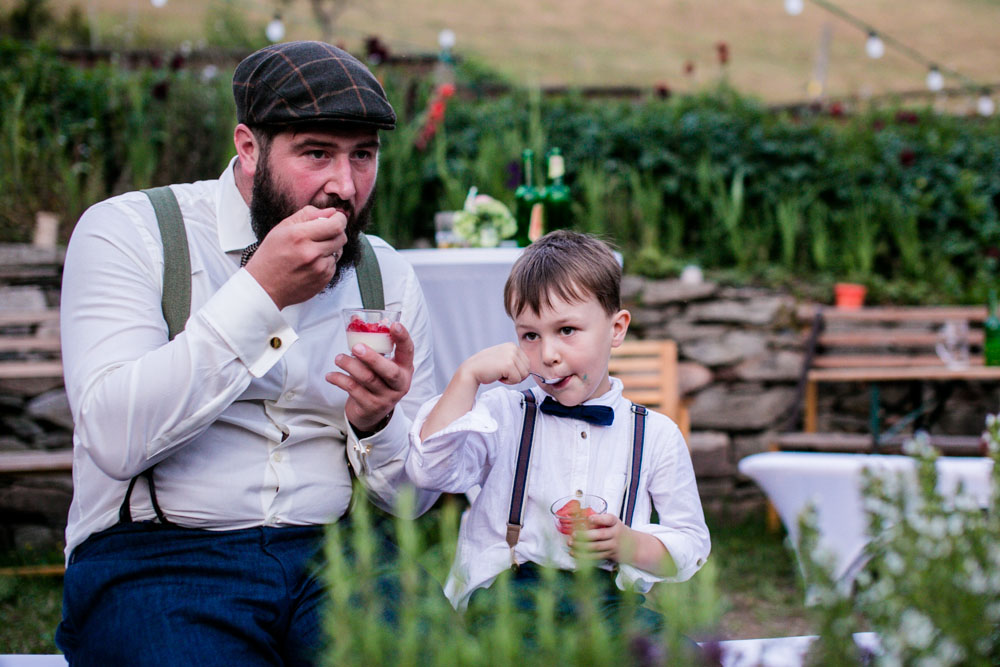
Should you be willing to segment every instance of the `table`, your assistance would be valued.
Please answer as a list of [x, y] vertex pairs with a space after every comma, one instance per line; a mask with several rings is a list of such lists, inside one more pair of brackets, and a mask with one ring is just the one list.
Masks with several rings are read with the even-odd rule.
[[[915, 459], [907, 456], [800, 452], [767, 452], [746, 457], [739, 462], [739, 471], [752, 479], [763, 489], [776, 509], [793, 544], [798, 545], [798, 518], [808, 503], [815, 502], [820, 546], [829, 550], [835, 557], [835, 578], [851, 581], [866, 560], [865, 549], [870, 539], [866, 534], [867, 525], [861, 498], [862, 469], [891, 473], [915, 470]], [[946, 496], [954, 496], [960, 481], [976, 501], [985, 506], [989, 496], [992, 459], [977, 457], [942, 457], [936, 461], [938, 473], [938, 490]]]
[[517, 342], [514, 327], [503, 306], [503, 288], [514, 262], [524, 249], [518, 248], [448, 248], [400, 250], [400, 254], [414, 267], [428, 305], [434, 338], [435, 381], [439, 392], [443, 390], [462, 361], [482, 349], [505, 342]]

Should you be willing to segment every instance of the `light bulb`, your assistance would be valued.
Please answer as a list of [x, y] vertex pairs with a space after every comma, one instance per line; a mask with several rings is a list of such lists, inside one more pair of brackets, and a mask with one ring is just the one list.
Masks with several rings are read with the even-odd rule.
[[785, 0], [784, 3], [785, 10], [789, 15], [796, 16], [802, 13], [803, 9], [803, 0]]
[[926, 79], [927, 88], [931, 91], [936, 92], [942, 90], [944, 86], [944, 78], [937, 66], [932, 66], [928, 72]]
[[272, 20], [267, 24], [265, 32], [267, 39], [273, 43], [281, 41], [285, 34], [285, 27], [281, 19], [280, 14], [276, 14]]
[[450, 50], [455, 46], [456, 38], [455, 33], [449, 29], [444, 29], [440, 31], [438, 38], [439, 46], [445, 50]]
[[885, 47], [883, 42], [875, 31], [870, 31], [865, 46], [866, 52], [869, 57], [873, 59], [879, 59], [884, 55]]
[[984, 93], [977, 99], [977, 112], [982, 116], [989, 116], [993, 114], [995, 110], [995, 105], [993, 99], [988, 94]]
[[153, 6], [157, 8], [161, 8], [165, 6], [167, 4], [167, 0], [150, 0], [152, 5]]

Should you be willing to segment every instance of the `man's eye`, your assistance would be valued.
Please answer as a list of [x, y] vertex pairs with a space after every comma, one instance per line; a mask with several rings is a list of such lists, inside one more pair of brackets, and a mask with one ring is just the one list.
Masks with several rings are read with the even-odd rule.
[[319, 160], [325, 158], [326, 154], [325, 151], [319, 150], [312, 150], [307, 153], [308, 157]]
[[374, 152], [367, 150], [359, 150], [354, 153], [355, 159], [360, 160], [371, 160], [374, 156]]
[[568, 335], [572, 334], [575, 330], [575, 329], [576, 328], [567, 326], [560, 329], [560, 333], [563, 335]]

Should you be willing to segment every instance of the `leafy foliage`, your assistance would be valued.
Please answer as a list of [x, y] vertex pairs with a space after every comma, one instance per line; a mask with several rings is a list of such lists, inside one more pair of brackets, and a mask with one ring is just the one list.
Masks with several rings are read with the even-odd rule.
[[878, 634], [881, 649], [876, 662], [887, 665], [935, 664], [944, 665], [996, 664], [1000, 658], [1000, 546], [997, 542], [1000, 524], [1000, 425], [992, 414], [987, 420], [986, 436], [994, 465], [986, 507], [980, 499], [960, 489], [954, 500], [946, 500], [938, 489], [937, 454], [920, 436], [907, 449], [917, 458], [916, 478], [866, 475], [863, 493], [869, 534], [877, 536], [871, 548], [872, 559], [858, 577], [853, 591], [847, 593], [831, 574], [832, 569], [817, 548], [817, 532], [809, 517], [804, 520], [800, 547], [808, 594], [819, 620], [821, 636], [811, 657], [815, 665], [854, 665], [859, 660], [851, 633], [865, 626]]
[[[374, 231], [401, 247], [432, 238], [434, 213], [458, 208], [472, 185], [512, 208], [522, 148], [532, 148], [538, 156], [555, 146], [562, 148], [577, 227], [609, 238], [624, 252], [627, 269], [662, 277], [693, 261], [710, 270], [737, 269], [750, 280], [780, 273], [830, 289], [836, 280], [865, 282], [872, 301], [960, 303], [983, 303], [1000, 261], [1000, 118], [958, 117], [905, 109], [863, 110], [854, 115], [772, 111], [722, 85], [699, 95], [635, 101], [588, 99], [579, 94], [545, 98], [536, 90], [513, 89], [491, 98], [495, 78], [472, 61], [456, 69], [460, 87], [428, 143], [420, 141], [433, 83], [384, 66], [375, 67], [400, 115], [397, 130], [384, 136]], [[182, 66], [132, 70], [108, 66], [80, 69], [67, 65], [45, 47], [0, 42], [0, 160], [0, 239], [26, 239], [38, 209], [53, 209], [74, 221], [86, 205], [111, 194], [147, 185], [215, 177], [231, 154], [232, 104], [227, 75], [207, 78]], [[536, 183], [544, 167], [536, 163]]]

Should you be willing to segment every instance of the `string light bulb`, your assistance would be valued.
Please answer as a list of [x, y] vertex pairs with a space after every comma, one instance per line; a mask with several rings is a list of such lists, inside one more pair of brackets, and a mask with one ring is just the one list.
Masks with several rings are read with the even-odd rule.
[[873, 59], [879, 59], [885, 54], [885, 45], [881, 39], [875, 31], [869, 31], [865, 46], [865, 49], [868, 56]]
[[280, 13], [276, 13], [272, 19], [267, 25], [265, 30], [265, 34], [268, 40], [273, 43], [281, 41], [285, 35], [285, 28]]
[[796, 16], [802, 13], [804, 4], [802, 0], [784, 0], [784, 6], [785, 10], [789, 15]]
[[995, 105], [993, 100], [988, 93], [989, 92], [984, 91], [977, 100], [977, 112], [982, 116], [991, 116], [995, 110]]
[[937, 92], [943, 89], [944, 85], [944, 78], [940, 71], [936, 65], [932, 65], [930, 68], [926, 77], [926, 85], [929, 90], [933, 92]]
[[441, 30], [438, 36], [438, 40], [440, 48], [447, 51], [455, 47], [456, 39], [456, 34], [450, 29], [445, 29]]

